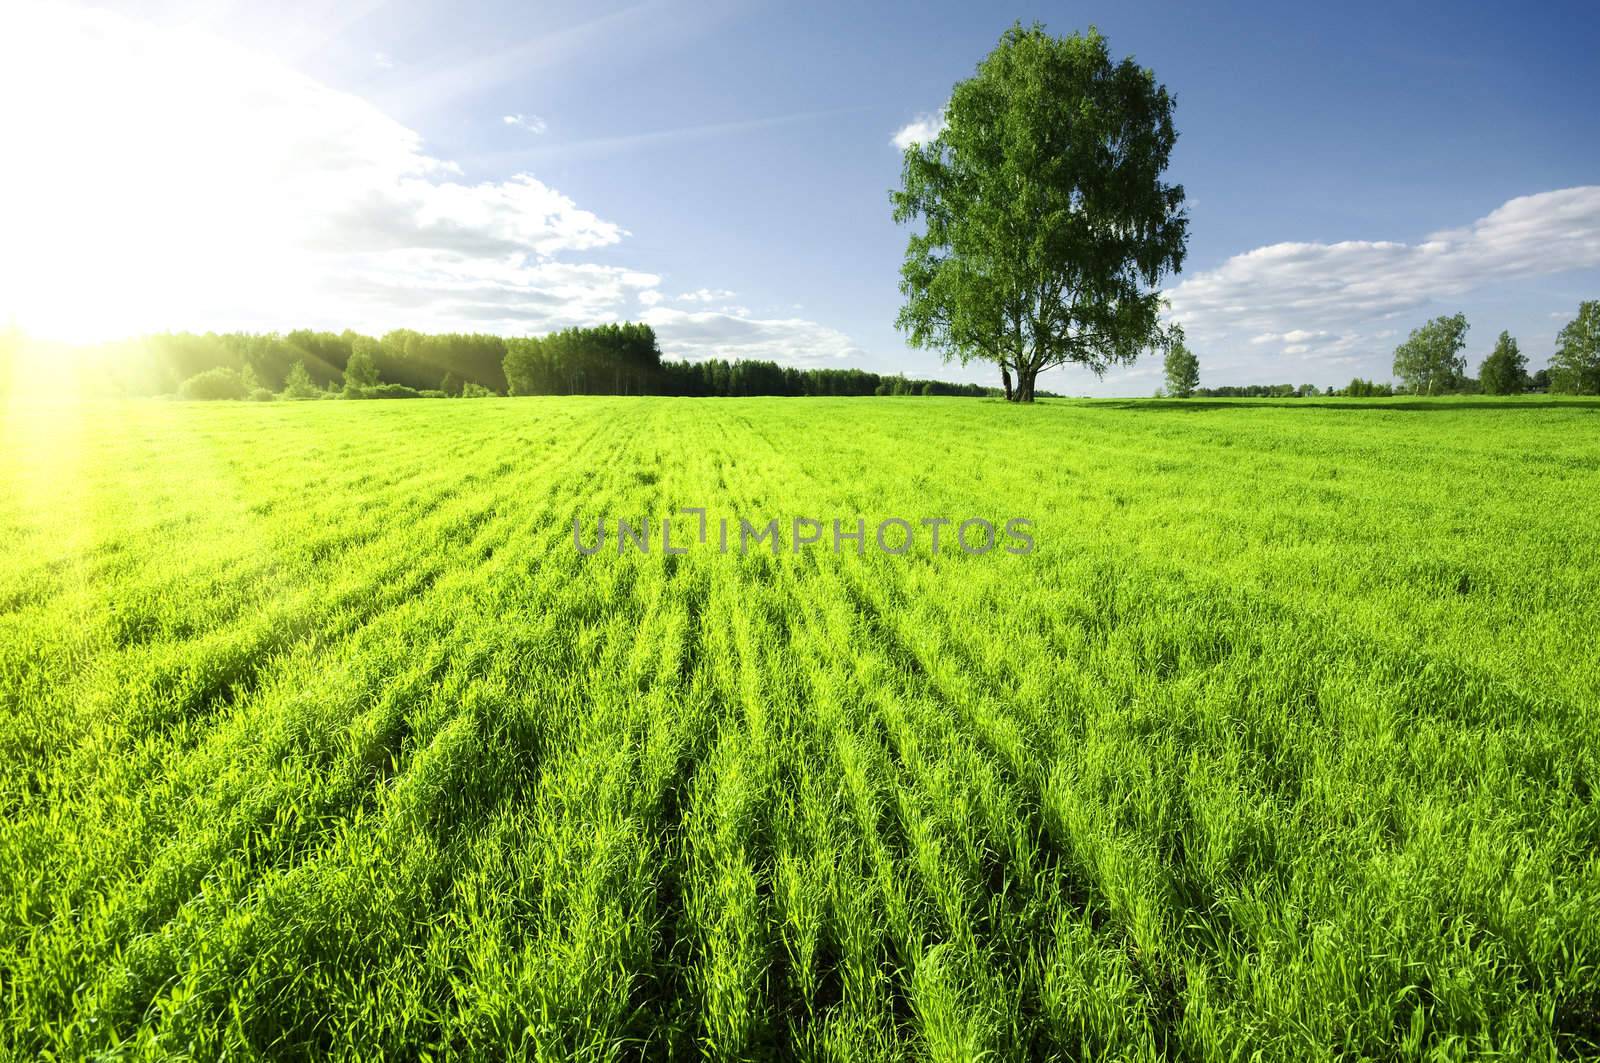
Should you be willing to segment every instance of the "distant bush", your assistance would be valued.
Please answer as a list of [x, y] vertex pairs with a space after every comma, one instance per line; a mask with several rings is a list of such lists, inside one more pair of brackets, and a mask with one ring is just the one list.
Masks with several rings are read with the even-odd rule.
[[285, 399], [309, 399], [319, 397], [322, 393], [316, 386], [306, 368], [304, 360], [295, 362], [287, 372], [283, 394]]
[[479, 398], [492, 397], [496, 394], [488, 387], [472, 382], [466, 382], [460, 389], [459, 396], [463, 398]]
[[248, 391], [238, 371], [225, 367], [217, 367], [194, 375], [183, 381], [178, 390], [179, 398], [193, 400], [241, 400], [247, 397]]
[[256, 387], [249, 392], [248, 398], [252, 401], [264, 402], [265, 401], [274, 401], [277, 396], [270, 389], [263, 387]]

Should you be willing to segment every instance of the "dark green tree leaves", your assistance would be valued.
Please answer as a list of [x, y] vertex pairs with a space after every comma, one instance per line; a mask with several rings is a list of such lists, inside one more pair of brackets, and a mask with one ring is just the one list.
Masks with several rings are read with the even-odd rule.
[[357, 343], [354, 347], [345, 368], [344, 377], [344, 386], [346, 393], [356, 393], [375, 386], [379, 383], [379, 374], [373, 355], [376, 342], [366, 337], [360, 337], [367, 343]]
[[1520, 394], [1527, 384], [1526, 359], [1520, 353], [1517, 342], [1508, 332], [1502, 331], [1493, 352], [1481, 363], [1479, 376], [1480, 386], [1484, 393], [1492, 395], [1505, 395]]
[[1164, 360], [1164, 371], [1167, 394], [1173, 397], [1189, 398], [1199, 386], [1199, 359], [1186, 345], [1181, 328], [1174, 326], [1173, 335]]
[[1061, 38], [1018, 25], [1007, 32], [973, 77], [956, 85], [946, 110], [946, 126], [933, 141], [906, 149], [900, 189], [891, 193], [897, 222], [923, 221], [923, 230], [909, 237], [900, 287], [908, 299], [896, 322], [913, 344], [965, 363], [978, 358], [999, 364], [1011, 399], [1030, 402], [1041, 370], [1073, 362], [1102, 374], [1109, 366], [1131, 362], [1161, 339], [1159, 279], [1181, 267], [1188, 239], [1183, 187], [1162, 181], [1177, 135], [1173, 125], [1174, 98], [1131, 58], [1112, 62], [1106, 40], [1097, 31]]

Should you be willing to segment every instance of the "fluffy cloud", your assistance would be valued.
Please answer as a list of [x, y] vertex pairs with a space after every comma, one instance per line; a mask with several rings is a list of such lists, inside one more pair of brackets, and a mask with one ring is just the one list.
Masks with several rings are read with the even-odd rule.
[[503, 124], [520, 128], [534, 134], [543, 134], [548, 126], [542, 117], [535, 115], [524, 115], [519, 113], [503, 116]]
[[1243, 343], [1305, 358], [1304, 364], [1349, 365], [1392, 348], [1394, 337], [1433, 313], [1444, 312], [1443, 304], [1487, 285], [1600, 265], [1600, 186], [1583, 186], [1515, 198], [1468, 226], [1435, 233], [1418, 242], [1374, 241], [1274, 244], [1234, 256], [1215, 269], [1192, 276], [1170, 290], [1171, 313], [1200, 344], [1222, 351], [1236, 350]]
[[646, 310], [642, 319], [656, 329], [666, 355], [697, 361], [711, 358], [768, 360], [791, 366], [825, 366], [863, 353], [844, 333], [805, 319], [756, 319], [745, 314], [722, 311], [689, 311], [658, 305]]
[[[21, 4], [0, 8], [0, 99], [28, 99], [28, 107], [0, 107], [0, 140], [19, 164], [0, 167], [0, 322], [12, 315], [32, 331], [69, 338], [99, 338], [160, 329], [281, 329], [291, 327], [465, 329], [517, 334], [613, 320], [653, 307], [668, 353], [770, 357], [793, 362], [855, 350], [840, 333], [808, 321], [756, 321], [728, 311], [679, 315], [661, 308], [660, 278], [646, 271], [578, 260], [586, 252], [618, 245], [629, 234], [528, 173], [493, 181], [469, 181], [456, 165], [428, 154], [417, 134], [368, 103], [206, 33], [146, 25], [118, 14]], [[733, 293], [706, 287], [685, 297], [703, 306]], [[543, 120], [513, 113], [504, 124], [537, 133]]]
[[945, 127], [944, 111], [917, 115], [912, 121], [895, 132], [891, 138], [891, 143], [902, 152], [915, 143], [925, 143], [934, 139]]
[[1467, 226], [1436, 232], [1413, 244], [1391, 240], [1349, 240], [1337, 243], [1277, 243], [1238, 255], [1215, 268], [1191, 276], [1168, 291], [1173, 319], [1183, 323], [1212, 381], [1238, 383], [1252, 379], [1319, 379], [1327, 384], [1360, 371], [1387, 377], [1390, 352], [1406, 332], [1431, 316], [1469, 308], [1471, 293], [1552, 274], [1600, 266], [1600, 186], [1583, 186], [1515, 198]]
[[674, 297], [675, 301], [695, 303], [704, 303], [723, 302], [735, 297], [736, 293], [730, 290], [701, 288], [694, 291], [683, 293]]
[[562, 264], [559, 256], [617, 244], [627, 233], [531, 176], [522, 173], [501, 181], [466, 182], [455, 165], [427, 154], [418, 135], [363, 101], [205, 33], [155, 28], [106, 12], [21, 6], [5, 16], [22, 24], [0, 28], [0, 94], [33, 101], [28, 108], [7, 108], [0, 136], [29, 164], [0, 170], [0, 228], [9, 234], [0, 292], [25, 327], [80, 337], [175, 327], [261, 328], [303, 323], [376, 329], [406, 324], [427, 328], [467, 326], [521, 331], [610, 316], [632, 289], [655, 284], [624, 268]]

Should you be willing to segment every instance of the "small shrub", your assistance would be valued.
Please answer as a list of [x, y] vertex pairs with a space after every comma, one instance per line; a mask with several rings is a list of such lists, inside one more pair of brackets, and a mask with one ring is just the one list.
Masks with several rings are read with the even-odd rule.
[[183, 381], [178, 390], [178, 397], [189, 400], [241, 400], [247, 398], [248, 392], [240, 375], [236, 370], [225, 367], [218, 367], [195, 375]]
[[313, 382], [303, 360], [295, 362], [288, 372], [282, 396], [287, 399], [308, 399], [317, 398], [323, 395]]

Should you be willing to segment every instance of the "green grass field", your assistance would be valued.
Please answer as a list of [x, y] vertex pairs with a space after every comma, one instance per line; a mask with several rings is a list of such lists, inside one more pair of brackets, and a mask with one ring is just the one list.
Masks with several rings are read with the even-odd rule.
[[[1099, 402], [1021, 408], [980, 400], [526, 399], [463, 402], [200, 404], [140, 402], [10, 411], [0, 431], [0, 1051], [9, 1056], [718, 1058], [1547, 1059], [1600, 1053], [1600, 404], [1592, 402]], [[834, 553], [828, 540], [798, 553], [578, 554], [572, 519], [667, 517], [680, 505], [734, 518], [1032, 518], [1035, 553]]]

